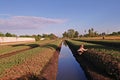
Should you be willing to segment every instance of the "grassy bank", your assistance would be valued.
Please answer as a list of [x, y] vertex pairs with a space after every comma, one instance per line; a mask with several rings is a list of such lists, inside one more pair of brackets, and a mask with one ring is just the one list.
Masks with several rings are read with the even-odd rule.
[[[119, 46], [109, 46], [109, 45], [120, 45], [120, 42], [119, 41], [112, 41], [110, 40], [110, 41], [106, 40], [105, 41], [100, 41], [99, 39], [98, 41], [93, 41], [93, 40], [75, 40], [75, 41], [74, 40], [72, 41], [77, 46], [77, 50], [81, 44], [84, 44], [86, 48], [90, 49], [90, 50], [96, 51], [96, 52], [106, 53], [106, 54], [112, 55], [114, 58], [116, 58], [117, 60], [120, 61], [120, 54], [119, 53], [120, 53]], [[95, 43], [98, 43], [98, 44], [95, 44]], [[109, 45], [106, 44], [109, 44]], [[89, 42], [91, 42], [89, 43]], [[102, 43], [102, 42], [104, 42]], [[93, 43], [92, 43], [93, 42]], [[106, 45], [107, 45], [107, 46]]]
[[113, 48], [117, 48], [120, 49], [120, 45], [119, 47], [120, 43], [120, 40], [91, 40], [79, 39], [75, 39], [78, 41], [86, 42], [91, 43], [98, 44], [111, 47]]
[[[88, 49], [89, 50], [82, 55], [82, 56], [84, 59], [82, 60], [87, 60], [88, 62], [88, 64], [92, 65], [92, 67], [96, 68], [96, 71], [95, 74], [98, 70], [98, 72], [104, 76], [105, 76], [105, 75], [109, 77], [107, 78], [116, 79], [120, 79], [119, 75], [120, 76], [119, 72], [120, 74], [120, 65], [119, 67], [120, 63], [120, 59], [119, 61], [120, 58], [119, 51], [115, 50], [105, 46], [101, 45], [88, 43], [84, 42], [70, 40], [69, 39], [68, 44], [71, 48], [74, 53], [77, 53], [77, 50], [81, 44], [83, 44], [86, 46], [84, 47]], [[85, 71], [91, 75], [94, 73], [90, 70], [91, 71]], [[80, 58], [81, 57], [77, 57], [78, 62]], [[92, 72], [91, 74], [89, 73]], [[93, 75], [92, 77], [94, 78]]]

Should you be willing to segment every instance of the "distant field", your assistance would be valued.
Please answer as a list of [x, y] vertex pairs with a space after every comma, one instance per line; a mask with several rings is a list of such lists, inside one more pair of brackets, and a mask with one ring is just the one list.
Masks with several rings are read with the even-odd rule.
[[20, 43], [19, 45], [19, 42], [15, 44], [10, 44], [12, 45], [8, 44], [10, 45], [0, 45], [0, 55], [1, 55], [14, 52], [21, 50], [35, 47], [48, 43], [54, 41], [52, 40], [45, 40], [41, 41], [35, 42], [24, 43]]
[[112, 47], [118, 49], [120, 49], [120, 40], [94, 40], [82, 39], [75, 39], [73, 40], [79, 41], [91, 43], [96, 44], [104, 45], [105, 46]]
[[[120, 36], [105, 36], [104, 39], [107, 40], [120, 40]], [[102, 37], [83, 37], [80, 39], [91, 40], [100, 40], [104, 38]]]

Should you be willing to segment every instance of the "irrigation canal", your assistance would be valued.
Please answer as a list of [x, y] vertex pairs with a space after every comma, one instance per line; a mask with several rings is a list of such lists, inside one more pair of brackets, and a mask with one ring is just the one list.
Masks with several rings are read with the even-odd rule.
[[79, 64], [75, 59], [71, 51], [67, 45], [62, 44], [62, 45], [59, 57], [58, 68], [57, 79], [55, 80], [87, 80], [86, 76], [85, 76], [84, 72]]

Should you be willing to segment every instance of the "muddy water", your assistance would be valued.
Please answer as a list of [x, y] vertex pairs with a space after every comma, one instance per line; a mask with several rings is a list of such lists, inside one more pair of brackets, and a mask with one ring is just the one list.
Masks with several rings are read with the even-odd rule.
[[87, 80], [86, 76], [85, 76], [84, 72], [81, 67], [77, 62], [72, 54], [72, 53], [68, 46], [66, 44], [66, 47], [63, 43], [62, 45], [59, 57], [58, 68], [57, 79], [55, 80]]

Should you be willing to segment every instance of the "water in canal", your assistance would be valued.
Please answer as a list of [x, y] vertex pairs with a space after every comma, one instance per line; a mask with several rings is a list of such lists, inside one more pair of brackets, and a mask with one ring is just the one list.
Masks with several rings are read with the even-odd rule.
[[57, 79], [55, 80], [87, 80], [86, 76], [85, 76], [84, 72], [81, 67], [77, 62], [72, 54], [72, 53], [68, 46], [65, 46], [63, 43], [62, 45], [59, 57], [58, 68]]

